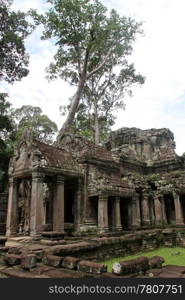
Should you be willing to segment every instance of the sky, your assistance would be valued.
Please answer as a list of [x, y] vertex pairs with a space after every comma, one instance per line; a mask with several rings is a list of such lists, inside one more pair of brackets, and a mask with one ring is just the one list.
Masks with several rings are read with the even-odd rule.
[[[125, 98], [126, 109], [118, 112], [116, 123], [113, 127], [113, 130], [123, 127], [135, 127], [143, 129], [156, 128], [168, 128], [174, 133], [176, 144], [176, 152], [180, 155], [185, 152], [185, 42], [185, 20], [184, 16], [185, 6], [185, 0], [102, 0], [101, 2], [110, 9], [115, 8], [120, 15], [124, 15], [132, 17], [139, 21], [143, 21], [144, 36], [139, 36], [133, 46], [133, 52], [129, 59], [129, 61], [134, 63], [137, 72], [141, 73], [146, 79], [145, 84], [140, 87], [133, 88], [133, 98]], [[20, 81], [10, 85], [4, 83], [0, 83], [1, 91], [8, 92], [10, 97], [9, 101], [16, 107], [29, 104], [41, 107], [44, 114], [47, 114], [51, 120], [55, 121], [60, 129], [64, 121], [64, 117], [60, 116], [59, 106], [66, 104], [69, 98], [74, 94], [75, 90], [62, 80], [56, 80], [49, 83], [46, 78], [45, 68], [49, 65], [55, 52], [55, 47], [51, 40], [43, 41], [40, 40], [41, 30], [39, 27], [34, 33], [27, 38], [26, 43], [27, 52], [30, 54], [29, 75]], [[14, 9], [19, 9], [26, 12], [29, 8], [36, 8], [40, 12], [47, 8], [47, 4], [45, 0], [14, 0]]]

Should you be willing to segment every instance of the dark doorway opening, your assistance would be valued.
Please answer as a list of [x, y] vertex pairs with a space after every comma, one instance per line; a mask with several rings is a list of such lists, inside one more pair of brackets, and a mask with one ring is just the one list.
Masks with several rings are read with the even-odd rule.
[[98, 196], [91, 196], [93, 197], [89, 197], [87, 204], [87, 215], [89, 223], [98, 224]]
[[172, 194], [167, 194], [165, 195], [164, 196], [165, 210], [166, 212], [167, 224], [172, 225], [176, 224], [175, 223], [175, 209], [174, 200]]
[[74, 223], [75, 207], [75, 196], [77, 189], [77, 180], [73, 179], [66, 179], [64, 185], [64, 222], [67, 223]]
[[153, 197], [149, 197], [149, 216], [151, 224], [152, 225], [156, 224], [155, 223], [155, 212], [154, 201]]
[[128, 229], [126, 230], [130, 229], [131, 225], [131, 199], [129, 198], [121, 198], [120, 201], [121, 220], [121, 223], [123, 230]]

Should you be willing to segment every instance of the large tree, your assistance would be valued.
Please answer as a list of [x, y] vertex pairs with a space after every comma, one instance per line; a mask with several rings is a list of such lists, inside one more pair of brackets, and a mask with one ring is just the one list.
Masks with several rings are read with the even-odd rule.
[[27, 36], [33, 31], [33, 27], [26, 19], [26, 14], [19, 11], [15, 12], [11, 10], [11, 5], [12, 1], [8, 0], [0, 0], [0, 81], [4, 80], [10, 83], [20, 79], [28, 74], [28, 55], [25, 48], [24, 41]]
[[[115, 112], [120, 109], [124, 109], [125, 107], [124, 99], [126, 94], [130, 96], [132, 95], [132, 87], [137, 84], [144, 84], [144, 78], [140, 74], [136, 74], [133, 64], [129, 65], [125, 63], [125, 67], [120, 70], [120, 72], [114, 73], [112, 69], [107, 68], [107, 70], [104, 69], [91, 77], [86, 83], [83, 93], [82, 97], [82, 101], [78, 107], [77, 111], [76, 116], [73, 122], [73, 129], [78, 132], [95, 142], [95, 144], [103, 143], [107, 138], [107, 137], [110, 132], [111, 127], [115, 122], [116, 116]], [[72, 104], [72, 99], [70, 99], [70, 105], [66, 106], [61, 106], [60, 110], [64, 116], [70, 108], [71, 102]]]
[[39, 15], [33, 13], [36, 21], [44, 25], [43, 39], [48, 39], [53, 37], [56, 42], [57, 47], [57, 51], [54, 57], [54, 62], [51, 63], [48, 69], [49, 78], [51, 79], [59, 77], [67, 81], [71, 84], [75, 84], [77, 88], [71, 104], [69, 112], [61, 130], [62, 131], [70, 128], [72, 124], [80, 102], [86, 82], [100, 71], [107, 67], [106, 66], [111, 64], [111, 68], [124, 66], [126, 56], [132, 53], [132, 42], [135, 40], [136, 34], [141, 32], [141, 23], [137, 23], [134, 19], [119, 16], [114, 9], [109, 14], [107, 10], [98, 0], [47, 0], [51, 5], [50, 10], [43, 15]]
[[7, 99], [8, 95], [4, 93], [0, 93], [0, 192], [4, 191], [5, 185], [6, 180], [7, 182], [7, 171], [8, 167], [9, 159], [12, 153], [12, 149], [9, 137], [10, 137], [12, 130], [12, 124], [10, 115], [9, 111], [11, 106]]
[[28, 105], [25, 105], [20, 108], [18, 108], [12, 111], [12, 118], [14, 119], [15, 135], [15, 141], [16, 145], [21, 139], [23, 133], [26, 128], [32, 128], [34, 136], [39, 140], [43, 142], [51, 144], [53, 140], [54, 135], [58, 132], [58, 129], [56, 123], [50, 120], [47, 115], [42, 114], [42, 111], [40, 107]]
[[144, 78], [140, 74], [136, 74], [133, 64], [128, 65], [125, 61], [124, 67], [118, 72], [114, 72], [112, 68], [107, 68], [107, 70], [104, 69], [91, 77], [87, 82], [84, 89], [83, 97], [84, 101], [88, 102], [91, 108], [94, 119], [93, 129], [94, 127], [94, 140], [95, 144], [99, 144], [100, 140], [104, 139], [110, 128], [113, 125], [116, 118], [115, 111], [125, 108], [124, 97], [125, 99], [125, 94], [132, 95], [132, 91], [131, 88], [136, 84], [144, 84]]

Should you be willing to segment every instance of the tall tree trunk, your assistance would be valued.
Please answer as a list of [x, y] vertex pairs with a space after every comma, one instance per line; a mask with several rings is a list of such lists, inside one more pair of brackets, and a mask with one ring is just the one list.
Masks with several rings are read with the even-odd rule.
[[98, 112], [97, 101], [95, 98], [94, 105], [94, 111], [95, 121], [94, 125], [95, 129], [95, 144], [98, 145], [100, 141], [100, 136], [99, 127]]
[[69, 111], [65, 122], [64, 123], [61, 129], [59, 134], [60, 134], [65, 131], [70, 131], [73, 121], [75, 117], [75, 115], [77, 111], [78, 107], [83, 91], [86, 80], [86, 76], [83, 76], [80, 80], [78, 86], [77, 91], [74, 97]]

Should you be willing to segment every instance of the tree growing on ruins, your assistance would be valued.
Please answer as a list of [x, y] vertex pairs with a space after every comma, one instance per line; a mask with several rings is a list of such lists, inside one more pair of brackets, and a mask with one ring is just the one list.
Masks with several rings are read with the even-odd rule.
[[50, 10], [43, 15], [39, 15], [35, 12], [32, 12], [37, 24], [42, 23], [44, 28], [42, 39], [54, 38], [57, 47], [57, 51], [52, 62], [47, 70], [49, 79], [53, 79], [59, 77], [67, 81], [72, 85], [76, 85], [76, 92], [72, 100], [68, 114], [61, 131], [70, 129], [72, 124], [80, 102], [82, 98], [85, 85], [91, 78], [100, 72], [106, 71], [108, 65], [111, 70], [115, 67], [124, 67], [126, 61], [126, 57], [132, 53], [132, 44], [136, 37], [137, 33], [142, 33], [141, 24], [130, 18], [120, 17], [114, 9], [109, 14], [106, 8], [97, 0], [47, 0], [51, 5]]
[[[144, 84], [144, 78], [140, 74], [136, 74], [133, 64], [128, 65], [125, 61], [125, 66], [117, 74], [110, 68], [105, 68], [101, 71], [94, 75], [87, 81], [83, 91], [82, 100], [77, 110], [76, 117], [73, 122], [74, 127], [76, 131], [89, 138], [97, 144], [104, 142], [107, 138], [110, 131], [111, 126], [115, 123], [116, 116], [115, 115], [115, 111], [125, 108], [124, 98], [125, 94], [132, 95], [131, 87], [136, 84]], [[64, 115], [71, 105], [67, 106], [61, 106], [60, 109]]]
[[33, 31], [33, 27], [26, 19], [26, 14], [19, 11], [15, 12], [11, 10], [11, 5], [12, 1], [8, 0], [0, 0], [0, 81], [4, 80], [11, 83], [20, 79], [28, 74], [28, 55], [25, 48], [24, 41], [27, 36]]

